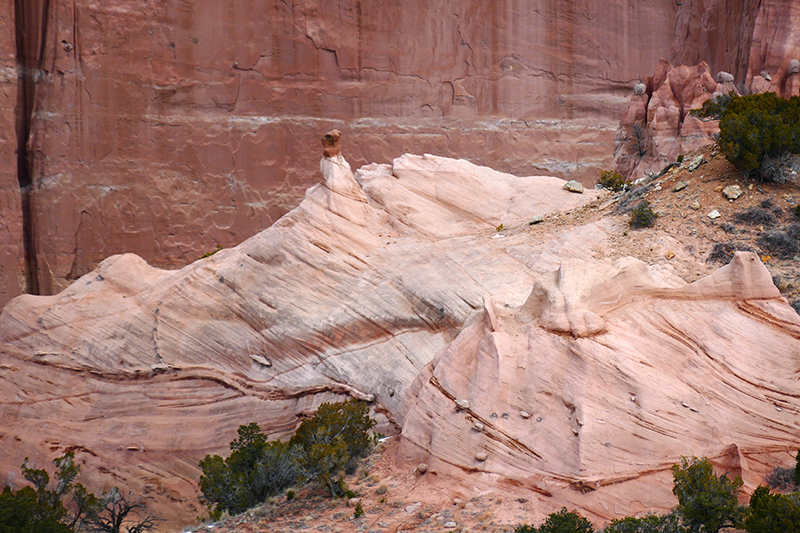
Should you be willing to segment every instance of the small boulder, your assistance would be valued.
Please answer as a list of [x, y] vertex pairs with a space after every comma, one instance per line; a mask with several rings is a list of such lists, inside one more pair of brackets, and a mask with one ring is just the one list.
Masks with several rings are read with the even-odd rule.
[[347, 503], [348, 507], [356, 507], [360, 502], [361, 504], [361, 499], [356, 497], [348, 499]]
[[521, 418], [525, 419], [529, 419], [531, 416], [531, 414], [526, 411], [522, 410], [521, 410], [519, 414], [520, 414]]
[[636, 96], [641, 96], [645, 94], [647, 90], [647, 86], [643, 83], [638, 83], [633, 86], [633, 91]]
[[449, 521], [444, 523], [444, 528], [448, 529], [452, 529], [457, 527], [457, 523], [454, 521]]
[[796, 59], [790, 60], [790, 64], [788, 72], [790, 74], [800, 73], [800, 62]]
[[584, 193], [584, 186], [576, 180], [571, 180], [564, 184], [563, 188], [568, 191], [576, 193]]
[[419, 502], [414, 502], [414, 503], [405, 507], [405, 509], [404, 509], [406, 513], [411, 514], [415, 513], [421, 508], [422, 504]]
[[428, 469], [428, 465], [425, 463], [419, 463], [416, 468], [416, 471], [421, 474], [425, 474], [426, 473]]
[[478, 461], [482, 462], [487, 460], [488, 459], [488, 455], [484, 452], [479, 452], [475, 455], [475, 459]]
[[485, 430], [485, 426], [483, 423], [479, 422], [475, 422], [472, 427], [472, 429], [479, 432], [483, 432]]
[[469, 410], [470, 408], [470, 404], [468, 400], [464, 399], [460, 399], [455, 402], [457, 410]]
[[701, 207], [699, 200], [695, 200], [693, 204], [689, 207], [694, 210], [699, 210]]
[[698, 168], [698, 167], [706, 162], [704, 156], [701, 154], [693, 159], [687, 166], [687, 169], [691, 172], [692, 172]]
[[722, 215], [718, 212], [719, 211], [715, 209], [707, 215], [709, 218], [714, 219], [718, 218]]
[[731, 200], [735, 200], [739, 198], [744, 193], [741, 188], [737, 185], [731, 185], [723, 188], [722, 193], [726, 199]]
[[683, 190], [688, 186], [688, 182], [684, 181], [675, 185], [672, 189], [673, 192], [679, 192]]
[[734, 76], [730, 73], [723, 71], [719, 71], [716, 77], [716, 81], [719, 83], [730, 83], [734, 81]]

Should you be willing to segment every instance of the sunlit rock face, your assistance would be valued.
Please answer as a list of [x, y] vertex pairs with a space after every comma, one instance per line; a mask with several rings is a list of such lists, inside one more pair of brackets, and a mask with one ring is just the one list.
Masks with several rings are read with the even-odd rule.
[[723, 468], [744, 478], [747, 490], [755, 489], [763, 474], [761, 454], [770, 454], [777, 442], [798, 443], [800, 416], [796, 401], [800, 363], [800, 318], [781, 296], [756, 254], [739, 252], [729, 265], [687, 286], [665, 277], [633, 258], [623, 258], [613, 262], [568, 260], [557, 270], [538, 277], [526, 302], [515, 309], [497, 305], [488, 294], [455, 339], [436, 356], [410, 387], [403, 413], [401, 456], [410, 462], [423, 460], [431, 469], [480, 484], [513, 487], [538, 499], [546, 510], [569, 504], [600, 520], [672, 506], [670, 467], [684, 456], [709, 456]]
[[[18, 467], [27, 454], [41, 467], [67, 449], [74, 449], [86, 475], [83, 482], [98, 492], [117, 484], [145, 494], [158, 513], [175, 524], [185, 524], [204, 512], [197, 499], [198, 463], [207, 453], [225, 453], [239, 425], [256, 421], [273, 439], [293, 433], [300, 415], [312, 412], [319, 403], [353, 397], [371, 401], [382, 433], [397, 433], [400, 405], [408, 386], [436, 353], [457, 335], [464, 321], [481, 303], [485, 291], [518, 306], [535, 272], [552, 264], [551, 250], [566, 256], [584, 253], [589, 239], [601, 246], [600, 230], [594, 225], [557, 244], [552, 240], [538, 241], [526, 232], [532, 218], [574, 208], [597, 197], [593, 190], [578, 195], [564, 190], [562, 179], [540, 176], [519, 178], [460, 160], [406, 154], [390, 164], [365, 166], [354, 174], [342, 154], [335, 150], [321, 160], [322, 181], [308, 190], [302, 203], [273, 226], [232, 249], [227, 249], [173, 272], [154, 268], [133, 253], [111, 257], [56, 296], [21, 296], [9, 303], [0, 317], [0, 443], [0, 477], [19, 476]], [[502, 223], [511, 233], [496, 231]]]

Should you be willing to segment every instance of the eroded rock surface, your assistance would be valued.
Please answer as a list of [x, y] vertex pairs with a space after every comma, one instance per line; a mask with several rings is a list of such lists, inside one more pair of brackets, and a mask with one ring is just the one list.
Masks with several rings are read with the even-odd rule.
[[719, 132], [717, 122], [703, 122], [689, 115], [689, 110], [700, 108], [707, 99], [732, 92], [774, 92], [783, 97], [800, 96], [800, 35], [800, 6], [775, 0], [760, 2], [739, 2], [727, 0], [690, 0], [681, 3], [676, 19], [674, 40], [669, 55], [670, 61], [661, 58], [653, 73], [634, 86], [629, 105], [620, 123], [615, 144], [613, 166], [626, 177], [638, 178], [649, 172], [660, 170], [678, 156], [695, 150], [713, 141], [713, 135]]
[[[601, 519], [672, 506], [670, 476], [657, 477], [683, 456], [706, 456], [745, 480], [745, 488], [752, 491], [761, 479], [748, 464], [773, 450], [776, 442], [798, 443], [800, 412], [796, 404], [797, 372], [800, 368], [800, 319], [773, 285], [769, 273], [755, 254], [738, 252], [731, 264], [687, 286], [629, 257], [610, 263], [565, 261], [558, 271], [539, 277], [525, 304], [515, 308], [500, 306], [487, 297], [482, 308], [468, 319], [462, 331], [419, 375], [410, 389], [404, 412], [400, 455], [409, 461], [425, 460], [431, 470], [462, 477], [469, 473], [477, 483], [516, 486], [536, 494], [542, 506], [557, 509], [565, 502]], [[468, 402], [469, 409], [458, 409], [455, 398]]]
[[[525, 232], [532, 217], [579, 206], [597, 197], [593, 190], [578, 196], [563, 189], [564, 180], [550, 177], [518, 178], [459, 160], [405, 154], [390, 165], [368, 165], [354, 174], [340, 153], [321, 160], [324, 181], [308, 190], [303, 203], [268, 229], [239, 245], [176, 271], [158, 270], [133, 254], [114, 256], [56, 296], [20, 296], [7, 305], [0, 316], [0, 443], [0, 478], [15, 472], [26, 454], [40, 467], [67, 449], [74, 449], [87, 474], [83, 481], [98, 492], [114, 484], [145, 492], [160, 514], [175, 524], [188, 522], [204, 512], [196, 500], [199, 461], [208, 453], [225, 453], [240, 424], [257, 421], [273, 438], [293, 433], [300, 413], [312, 411], [321, 402], [352, 396], [372, 401], [383, 432], [392, 434], [406, 388], [440, 348], [453, 339], [488, 291], [496, 301], [520, 306], [533, 276], [555, 264], [554, 249], [562, 258], [582, 255], [603, 244], [602, 232], [595, 223], [567, 237], [535, 240]], [[509, 232], [495, 230], [502, 223]]]
[[613, 166], [626, 177], [637, 178], [648, 172], [658, 171], [681, 155], [695, 150], [714, 141], [713, 135], [720, 132], [717, 121], [704, 122], [690, 114], [691, 109], [698, 109], [709, 99], [738, 90], [727, 72], [721, 71], [713, 75], [708, 65], [704, 62], [694, 66], [679, 65], [675, 67], [663, 58], [658, 64], [653, 75], [645, 77], [642, 84], [647, 88], [642, 94], [633, 94], [629, 107], [621, 121], [615, 145]]

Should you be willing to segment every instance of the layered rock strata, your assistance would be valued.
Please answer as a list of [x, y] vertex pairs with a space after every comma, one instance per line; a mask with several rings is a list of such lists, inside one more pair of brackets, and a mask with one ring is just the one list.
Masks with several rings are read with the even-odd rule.
[[[355, 397], [372, 401], [383, 433], [394, 433], [405, 389], [434, 354], [454, 337], [488, 290], [498, 300], [518, 305], [524, 296], [515, 287], [525, 287], [538, 268], [548, 268], [554, 260], [544, 248], [534, 252], [524, 230], [531, 218], [575, 207], [595, 198], [594, 190], [578, 195], [563, 189], [564, 180], [550, 177], [518, 178], [468, 163], [431, 156], [403, 156], [390, 165], [368, 165], [354, 175], [340, 152], [320, 161], [325, 181], [309, 189], [302, 203], [273, 226], [239, 245], [176, 271], [158, 270], [132, 254], [111, 257], [56, 296], [18, 296], [0, 314], [0, 478], [18, 474], [18, 466], [27, 454], [40, 468], [65, 450], [73, 449], [87, 476], [82, 481], [97, 491], [120, 485], [145, 494], [156, 510], [173, 524], [184, 524], [204, 512], [197, 500], [198, 461], [208, 453], [225, 453], [239, 425], [255, 421], [274, 438], [293, 433], [298, 415], [312, 411], [320, 402]], [[560, 242], [540, 243], [563, 254], [583, 254], [587, 240], [601, 242], [594, 226]], [[515, 237], [495, 230], [500, 224], [517, 229]]]
[[401, 455], [411, 463], [424, 461], [430, 470], [462, 477], [468, 472], [478, 483], [514, 486], [535, 496], [544, 509], [557, 509], [565, 500], [601, 522], [616, 516], [672, 507], [671, 480], [668, 469], [683, 456], [708, 456], [733, 475], [743, 476], [748, 492], [761, 482], [759, 454], [769, 454], [780, 443], [798, 442], [800, 414], [797, 404], [800, 339], [800, 319], [773, 285], [769, 273], [755, 254], [738, 252], [731, 264], [692, 284], [682, 286], [630, 257], [611, 262], [564, 261], [555, 272], [539, 277], [524, 304], [515, 308], [500, 307], [487, 294], [482, 308], [469, 318], [458, 337], [439, 353], [413, 383], [404, 410]]

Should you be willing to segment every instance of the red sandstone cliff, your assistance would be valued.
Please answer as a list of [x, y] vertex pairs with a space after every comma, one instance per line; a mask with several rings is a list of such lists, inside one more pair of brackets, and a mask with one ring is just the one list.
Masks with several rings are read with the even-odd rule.
[[29, 125], [27, 172], [33, 181], [31, 220], [35, 244], [35, 290], [44, 294], [57, 292], [111, 254], [131, 251], [160, 267], [184, 266], [218, 245], [232, 246], [271, 224], [297, 203], [311, 182], [307, 171], [316, 167], [317, 135], [333, 126], [347, 133], [354, 165], [387, 160], [407, 152], [458, 156], [520, 175], [543, 173], [592, 179], [598, 166], [607, 166], [616, 127], [632, 81], [669, 51], [677, 5], [667, 2], [590, 1], [458, 2], [452, 1], [388, 3], [362, 0], [292, 3], [265, 0], [238, 2], [233, 7], [213, 1], [136, 3], [90, 2], [59, 3], [36, 0], [17, 3], [25, 15], [25, 57], [32, 70], [25, 80], [33, 99]]
[[[354, 164], [388, 160], [407, 152], [463, 157], [518, 175], [545, 173], [591, 180], [610, 163], [613, 140], [634, 82], [664, 57], [676, 65], [707, 62], [712, 73], [726, 69], [739, 78], [782, 66], [797, 49], [797, 2], [713, 0], [655, 1], [588, 1], [406, 2], [399, 4], [361, 0], [290, 2], [250, 0], [229, 6], [212, 1], [115, 3], [5, 0], [0, 25], [17, 29], [16, 58], [11, 40], [0, 43], [7, 80], [2, 90], [15, 105], [14, 118], [8, 105], [2, 113], [6, 135], [0, 162], [4, 193], [3, 216], [9, 227], [2, 236], [5, 261], [0, 262], [0, 304], [21, 290], [53, 294], [115, 252], [135, 252], [156, 266], [171, 268], [187, 264], [218, 245], [235, 245], [272, 223], [297, 203], [312, 181], [306, 171], [315, 167], [317, 135], [333, 126], [348, 134]], [[31, 186], [30, 203], [23, 218], [14, 177]], [[32, 238], [26, 252], [21, 251], [22, 219]], [[28, 146], [17, 172], [16, 146]], [[25, 288], [21, 282], [26, 265], [33, 274]], [[16, 99], [15, 63], [19, 73], [20, 99]]]
[[25, 286], [24, 281], [25, 268], [23, 238], [23, 223], [20, 186], [17, 174], [17, 116], [15, 112], [19, 98], [17, 82], [14, 4], [13, 0], [0, 0], [0, 307], [23, 291]]

